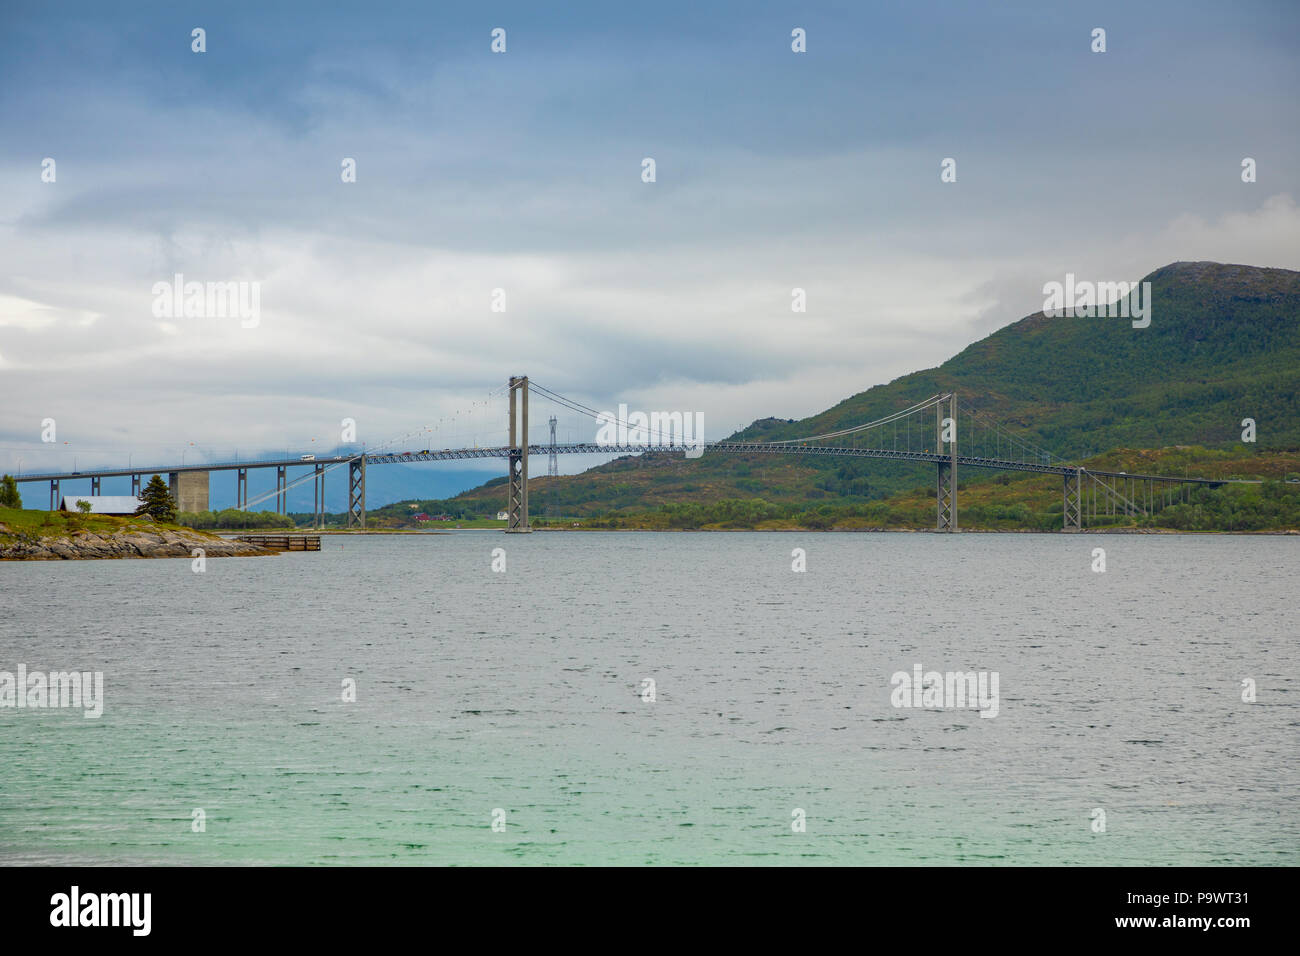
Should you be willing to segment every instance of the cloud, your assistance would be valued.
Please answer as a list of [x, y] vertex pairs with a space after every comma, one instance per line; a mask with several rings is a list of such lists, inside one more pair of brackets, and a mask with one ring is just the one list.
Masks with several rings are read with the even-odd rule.
[[[1178, 259], [1188, 261], [1209, 260], [1292, 269], [1300, 268], [1300, 211], [1290, 193], [1279, 193], [1268, 197], [1256, 208], [1225, 213], [1213, 219], [1191, 212], [1181, 215], [1167, 225], [1154, 239], [1153, 245]], [[1131, 237], [1125, 244], [1127, 248], [1133, 249], [1140, 240]]]

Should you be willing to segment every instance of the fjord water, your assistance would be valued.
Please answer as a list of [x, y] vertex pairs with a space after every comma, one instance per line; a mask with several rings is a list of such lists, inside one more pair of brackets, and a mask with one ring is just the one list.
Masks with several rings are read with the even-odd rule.
[[[1295, 537], [1089, 535], [468, 533], [324, 538], [322, 552], [210, 561], [201, 575], [185, 560], [0, 563], [0, 670], [103, 670], [106, 704], [99, 720], [73, 710], [0, 710], [0, 863], [145, 864], [863, 863], [868, 864], [1298, 864], [1300, 857]], [[999, 713], [891, 707], [891, 674], [924, 669], [999, 672]], [[807, 572], [791, 572], [792, 548], [807, 550]], [[1106, 549], [1106, 573], [1091, 572], [1093, 547]], [[1242, 679], [1256, 681], [1258, 701], [1242, 702]], [[491, 571], [495, 547], [506, 549], [506, 572]], [[342, 682], [356, 680], [356, 702], [343, 702]], [[206, 814], [206, 832], [191, 832], [195, 809]], [[792, 830], [795, 809], [805, 811], [806, 833]], [[655, 680], [655, 701], [641, 699], [645, 678]], [[505, 810], [505, 831], [492, 830], [495, 808]]]

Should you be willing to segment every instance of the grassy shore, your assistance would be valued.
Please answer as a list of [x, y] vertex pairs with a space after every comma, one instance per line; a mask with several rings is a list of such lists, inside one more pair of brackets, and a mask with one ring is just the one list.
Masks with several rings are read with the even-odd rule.
[[119, 517], [113, 516], [27, 509], [0, 508], [0, 544], [10, 543], [20, 538], [69, 538], [80, 532], [88, 532], [102, 536], [131, 532], [155, 532], [164, 531], [190, 532], [213, 538], [218, 536], [206, 531], [197, 531], [174, 524], [157, 522], [142, 516]]

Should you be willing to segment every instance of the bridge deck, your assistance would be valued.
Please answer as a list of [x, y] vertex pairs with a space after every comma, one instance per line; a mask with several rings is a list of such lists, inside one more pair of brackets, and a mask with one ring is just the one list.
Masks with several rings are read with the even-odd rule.
[[[16, 475], [15, 481], [26, 482], [176, 473], [283, 467], [313, 468], [319, 465], [336, 466], [357, 460], [361, 454], [333, 456], [318, 456], [311, 460], [288, 458], [219, 462], [203, 464], [100, 469], [71, 472]], [[808, 445], [792, 443], [734, 442], [706, 442], [701, 445], [705, 452], [733, 454], [780, 454], [825, 457], [848, 457], [936, 464], [949, 462], [951, 458], [946, 454], [828, 445]], [[508, 459], [510, 449], [505, 446], [365, 454], [366, 465], [477, 459]], [[529, 444], [528, 455], [569, 454], [610, 454], [619, 455], [653, 453], [683, 454], [686, 449], [682, 445], [602, 444], [593, 443]], [[1075, 474], [1079, 469], [1075, 466], [1027, 461], [957, 455], [958, 466], [1007, 471], [1020, 471], [1059, 475]], [[1128, 478], [1179, 484], [1200, 484], [1214, 486], [1232, 483], [1259, 483], [1253, 480], [1182, 477], [1091, 470], [1087, 473], [1109, 478]]]

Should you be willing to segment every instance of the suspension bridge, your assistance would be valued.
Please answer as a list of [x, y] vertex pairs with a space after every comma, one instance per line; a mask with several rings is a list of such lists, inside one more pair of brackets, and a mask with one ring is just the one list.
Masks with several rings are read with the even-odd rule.
[[[174, 496], [186, 478], [200, 482], [205, 511], [210, 473], [235, 471], [237, 509], [246, 510], [273, 497], [278, 513], [287, 512], [287, 491], [309, 480], [313, 481], [315, 526], [324, 521], [324, 475], [337, 468], [348, 467], [348, 528], [366, 528], [366, 469], [384, 464], [502, 458], [507, 464], [507, 532], [529, 532], [528, 467], [531, 456], [547, 456], [553, 467], [557, 455], [718, 454], [739, 456], [780, 455], [875, 459], [928, 464], [935, 468], [936, 530], [953, 533], [959, 529], [957, 472], [963, 468], [1040, 473], [1061, 478], [1063, 531], [1080, 531], [1101, 516], [1147, 516], [1186, 498], [1192, 489], [1253, 481], [1169, 476], [1090, 470], [1061, 459], [959, 401], [955, 393], [941, 393], [873, 421], [799, 438], [764, 441], [706, 441], [682, 428], [682, 414], [656, 413], [631, 422], [589, 407], [517, 375], [501, 391], [509, 396], [506, 445], [401, 451], [379, 449], [353, 453], [120, 468], [16, 475], [18, 483], [49, 483], [51, 511], [58, 507], [62, 482], [89, 479], [92, 495], [99, 495], [102, 478], [130, 476], [133, 495], [138, 495], [144, 475], [167, 475]], [[607, 426], [626, 440], [557, 443], [553, 418], [550, 443], [529, 442], [529, 391], [558, 406]], [[248, 472], [259, 469], [276, 469], [276, 489], [249, 500]], [[311, 469], [290, 482], [291, 467]]]

